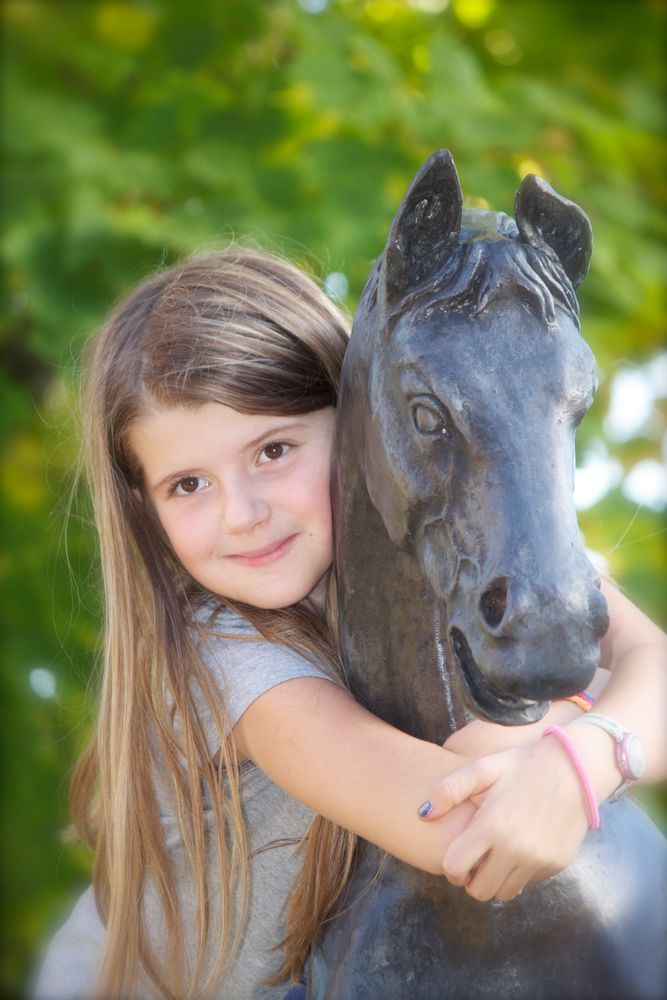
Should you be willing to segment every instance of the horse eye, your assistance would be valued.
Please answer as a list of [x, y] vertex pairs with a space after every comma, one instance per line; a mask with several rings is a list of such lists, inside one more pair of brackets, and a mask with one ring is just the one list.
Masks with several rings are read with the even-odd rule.
[[436, 435], [448, 436], [448, 432], [444, 422], [442, 414], [438, 410], [420, 403], [413, 406], [413, 418], [416, 429], [422, 434], [431, 436]]

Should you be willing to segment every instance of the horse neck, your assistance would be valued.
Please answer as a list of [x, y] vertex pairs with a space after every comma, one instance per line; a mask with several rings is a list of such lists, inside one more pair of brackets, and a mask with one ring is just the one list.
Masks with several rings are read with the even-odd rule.
[[339, 422], [334, 473], [334, 507], [336, 523], [336, 558], [339, 586], [339, 624], [342, 653], [349, 685], [355, 697], [375, 714], [395, 726], [417, 737], [440, 743], [464, 722], [463, 703], [455, 687], [444, 609], [437, 604], [431, 589], [422, 577], [416, 559], [394, 546], [369, 498], [359, 458], [358, 440], [364, 417], [350, 400], [345, 400]]

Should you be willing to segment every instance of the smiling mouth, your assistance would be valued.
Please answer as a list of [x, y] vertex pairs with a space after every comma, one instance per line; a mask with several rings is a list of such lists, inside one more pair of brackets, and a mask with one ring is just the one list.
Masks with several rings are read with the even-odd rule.
[[240, 565], [252, 567], [257, 566], [261, 566], [283, 557], [291, 548], [297, 537], [297, 532], [280, 541], [264, 548], [253, 552], [233, 554], [224, 557]]
[[472, 706], [478, 714], [492, 721], [508, 724], [522, 724], [539, 720], [547, 709], [549, 703], [520, 698], [500, 690], [484, 677], [472, 654], [470, 647], [463, 633], [458, 628], [451, 628], [450, 635], [453, 651]]

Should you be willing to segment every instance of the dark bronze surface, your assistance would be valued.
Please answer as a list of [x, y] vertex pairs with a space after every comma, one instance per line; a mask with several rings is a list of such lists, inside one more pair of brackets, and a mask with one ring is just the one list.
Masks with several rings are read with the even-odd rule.
[[[593, 239], [585, 213], [534, 176], [525, 177], [516, 196], [516, 222], [501, 213], [463, 210], [460, 186], [451, 155], [440, 150], [419, 171], [394, 219], [386, 246], [370, 275], [356, 315], [343, 373], [334, 480], [342, 646], [352, 690], [373, 712], [411, 734], [440, 743], [473, 713], [512, 726], [541, 718], [549, 700], [583, 690], [595, 671], [608, 618], [597, 575], [582, 546], [573, 503], [574, 429], [590, 405], [595, 387], [595, 359], [580, 335], [575, 289], [587, 272]], [[507, 904], [479, 903], [446, 882], [388, 858], [378, 884], [368, 889], [382, 853], [364, 843], [353, 879], [310, 964], [309, 997], [325, 1000], [426, 998], [663, 997], [664, 993], [667, 844], [638, 808], [628, 800], [604, 806], [600, 830], [588, 835], [571, 867]]]

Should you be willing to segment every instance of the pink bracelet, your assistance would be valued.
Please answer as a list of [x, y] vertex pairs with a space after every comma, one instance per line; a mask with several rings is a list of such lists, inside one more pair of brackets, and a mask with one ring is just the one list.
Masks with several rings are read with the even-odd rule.
[[555, 736], [568, 755], [575, 769], [580, 781], [586, 802], [589, 820], [589, 830], [596, 830], [600, 824], [599, 812], [593, 789], [584, 764], [574, 744], [567, 733], [559, 726], [550, 726], [542, 733], [542, 738], [551, 735]]

